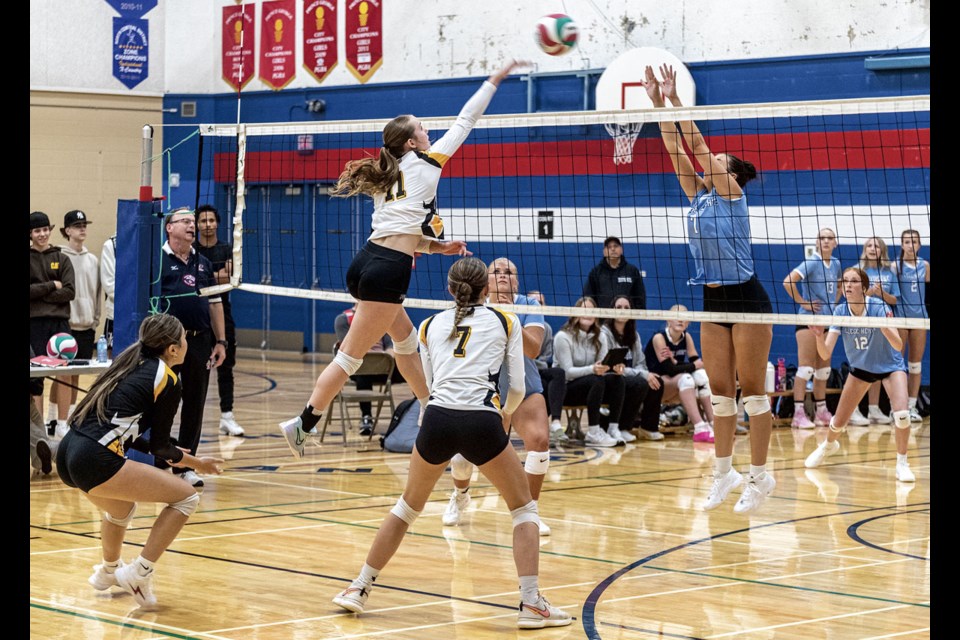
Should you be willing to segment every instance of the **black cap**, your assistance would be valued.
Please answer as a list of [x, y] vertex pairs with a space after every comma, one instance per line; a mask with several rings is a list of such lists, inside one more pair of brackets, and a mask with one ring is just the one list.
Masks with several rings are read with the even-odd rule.
[[92, 224], [88, 219], [86, 214], [80, 210], [71, 210], [65, 214], [63, 226], [66, 228], [78, 223], [83, 222], [88, 224]]
[[604, 247], [605, 247], [612, 242], [614, 242], [619, 245], [622, 246], [622, 242], [621, 241], [618, 237], [614, 236], [608, 236], [604, 242]]
[[40, 228], [47, 227], [52, 227], [48, 217], [44, 212], [38, 211], [30, 212], [30, 231]]

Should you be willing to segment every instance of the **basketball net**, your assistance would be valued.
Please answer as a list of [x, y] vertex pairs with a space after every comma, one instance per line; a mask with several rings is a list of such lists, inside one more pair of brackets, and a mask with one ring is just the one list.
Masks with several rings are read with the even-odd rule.
[[632, 153], [636, 139], [644, 123], [612, 124], [604, 124], [605, 130], [615, 139], [615, 144], [614, 163], [618, 165], [632, 163]]

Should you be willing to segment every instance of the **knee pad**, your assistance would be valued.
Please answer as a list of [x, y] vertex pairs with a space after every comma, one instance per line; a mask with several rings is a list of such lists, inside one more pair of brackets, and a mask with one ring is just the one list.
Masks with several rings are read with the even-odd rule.
[[533, 475], [544, 475], [547, 471], [549, 467], [550, 457], [549, 451], [541, 452], [535, 452], [531, 451], [527, 453], [525, 460], [524, 468], [527, 473]]
[[413, 329], [406, 339], [394, 342], [394, 352], [399, 355], [403, 355], [417, 353], [418, 349], [418, 335], [416, 329]]
[[830, 420], [829, 427], [830, 431], [840, 433], [845, 430], [846, 425], [840, 426], [839, 427], [835, 425], [835, 417]]
[[412, 525], [421, 512], [413, 510], [400, 496], [395, 506], [389, 511], [408, 525]]
[[762, 395], [745, 396], [744, 400], [744, 406], [748, 416], [757, 416], [771, 411], [770, 401], [767, 395]]
[[697, 369], [692, 375], [694, 379], [696, 385], [701, 392], [705, 388], [709, 389], [709, 378], [707, 373], [705, 369]]
[[728, 417], [737, 415], [737, 403], [734, 398], [724, 396], [714, 395], [711, 400], [711, 402], [715, 417]]
[[892, 412], [892, 416], [894, 421], [895, 426], [899, 429], [906, 429], [910, 427], [909, 410], [904, 410], [900, 411], [896, 411]]
[[679, 391], [683, 391], [696, 388], [697, 384], [693, 376], [688, 373], [684, 373], [679, 377], [678, 382], [678, 387]]
[[128, 514], [122, 518], [116, 518], [106, 511], [103, 512], [103, 516], [105, 520], [117, 526], [125, 528], [128, 527], [134, 516], [137, 508], [137, 503], [134, 502]]
[[450, 462], [452, 476], [455, 480], [468, 481], [471, 479], [474, 469], [474, 465], [458, 453], [454, 455]]
[[537, 502], [532, 500], [525, 505], [511, 511], [512, 520], [514, 528], [524, 523], [529, 522], [536, 524], [539, 524], [539, 519]]
[[922, 370], [922, 362], [908, 362], [908, 373], [912, 375], [917, 375], [921, 374]]
[[333, 363], [337, 365], [346, 372], [348, 376], [353, 376], [362, 364], [363, 360], [362, 358], [355, 358], [347, 354], [343, 350], [339, 350], [333, 359]]
[[830, 376], [831, 372], [831, 368], [829, 366], [816, 369], [814, 375], [815, 380], [828, 380]]
[[178, 511], [187, 517], [190, 517], [196, 510], [199, 504], [200, 496], [196, 491], [192, 495], [178, 502], [168, 504], [168, 506]]
[[804, 365], [805, 366], [799, 366], [794, 377], [802, 379], [806, 381], [810, 380], [814, 376], [815, 372], [813, 367]]

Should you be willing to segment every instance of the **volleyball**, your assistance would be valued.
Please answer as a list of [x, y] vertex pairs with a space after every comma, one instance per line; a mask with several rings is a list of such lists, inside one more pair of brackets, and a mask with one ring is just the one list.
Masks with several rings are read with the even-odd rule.
[[78, 350], [78, 346], [74, 337], [67, 333], [57, 333], [48, 340], [47, 347], [47, 356], [68, 360], [73, 360], [76, 355]]
[[545, 53], [555, 56], [566, 54], [573, 49], [577, 41], [578, 29], [572, 18], [564, 14], [549, 14], [541, 18], [536, 24], [534, 35], [536, 43]]

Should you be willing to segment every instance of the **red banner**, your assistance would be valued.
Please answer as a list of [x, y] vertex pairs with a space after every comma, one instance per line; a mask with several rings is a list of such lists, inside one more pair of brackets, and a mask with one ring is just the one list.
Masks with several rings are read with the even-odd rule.
[[346, 11], [346, 28], [345, 39], [346, 63], [349, 70], [361, 83], [365, 83], [382, 64], [382, 0], [348, 0]]
[[269, 0], [262, 3], [259, 78], [273, 90], [281, 90], [295, 78], [295, 57], [296, 25], [295, 0]]
[[239, 92], [253, 77], [255, 58], [255, 4], [248, 4], [240, 6], [223, 6], [222, 11], [222, 79]]
[[304, 0], [303, 31], [302, 35], [303, 43], [304, 67], [320, 84], [337, 64], [337, 0]]

